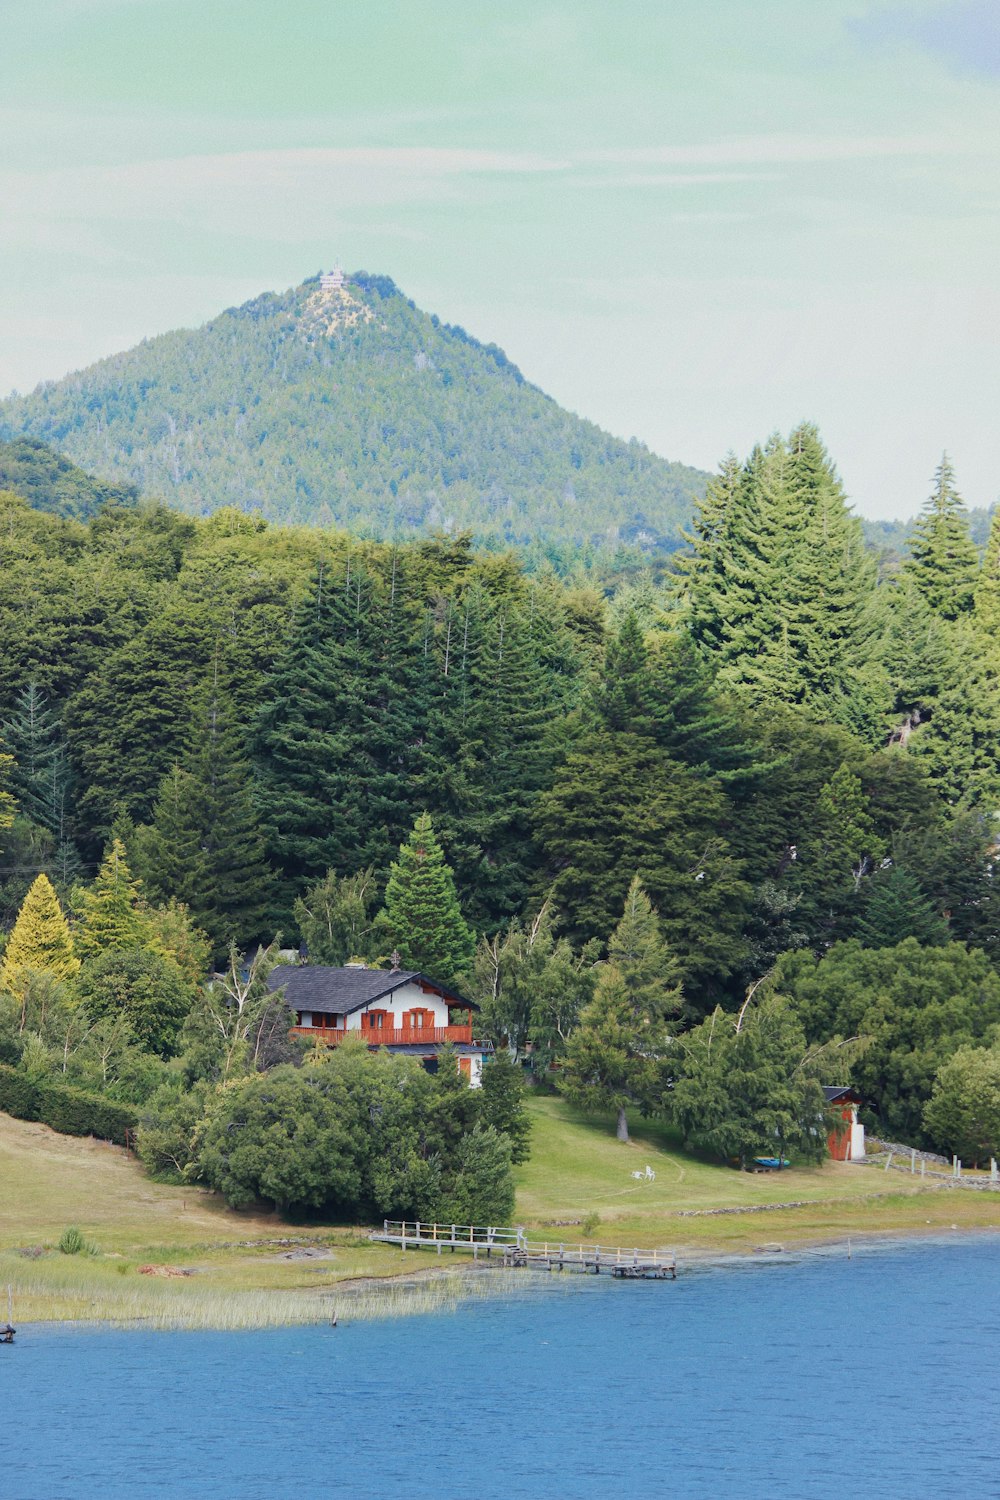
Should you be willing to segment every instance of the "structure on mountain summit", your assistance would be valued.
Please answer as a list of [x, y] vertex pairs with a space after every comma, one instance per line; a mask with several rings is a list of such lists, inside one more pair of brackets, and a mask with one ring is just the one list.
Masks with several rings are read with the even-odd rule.
[[491, 1044], [474, 1040], [473, 1013], [478, 1007], [451, 988], [418, 971], [371, 969], [361, 962], [339, 967], [316, 965], [278, 965], [268, 977], [269, 989], [284, 988], [286, 1000], [295, 1018], [290, 1034], [338, 1046], [348, 1035], [361, 1035], [373, 1049], [380, 1047], [417, 1057], [433, 1072], [442, 1047], [450, 1043], [457, 1057], [459, 1067], [473, 1088], [480, 1086], [484, 1058], [491, 1052]]
[[345, 283], [344, 271], [340, 267], [335, 268], [320, 275], [320, 288], [324, 291], [338, 291], [343, 290]]

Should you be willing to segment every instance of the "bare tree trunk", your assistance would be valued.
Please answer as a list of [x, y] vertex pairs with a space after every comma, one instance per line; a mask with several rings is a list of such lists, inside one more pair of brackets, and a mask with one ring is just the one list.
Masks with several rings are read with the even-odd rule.
[[617, 1127], [617, 1138], [620, 1142], [629, 1143], [629, 1135], [626, 1111], [624, 1106], [620, 1106], [618, 1110]]

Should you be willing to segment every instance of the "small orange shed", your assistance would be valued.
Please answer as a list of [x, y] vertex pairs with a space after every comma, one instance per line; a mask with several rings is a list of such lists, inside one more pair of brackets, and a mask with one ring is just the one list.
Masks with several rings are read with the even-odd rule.
[[842, 1128], [831, 1131], [828, 1140], [829, 1155], [835, 1160], [850, 1161], [865, 1158], [865, 1127], [858, 1122], [858, 1108], [863, 1101], [858, 1093], [850, 1086], [824, 1086], [824, 1093], [828, 1104], [844, 1123]]

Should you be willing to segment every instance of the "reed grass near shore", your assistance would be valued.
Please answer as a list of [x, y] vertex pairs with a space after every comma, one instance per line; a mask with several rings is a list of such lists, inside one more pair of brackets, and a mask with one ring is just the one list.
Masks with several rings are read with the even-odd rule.
[[259, 1288], [225, 1289], [210, 1285], [200, 1286], [187, 1278], [143, 1277], [130, 1267], [123, 1276], [120, 1263], [92, 1258], [79, 1261], [56, 1255], [27, 1264], [15, 1254], [0, 1253], [0, 1286], [12, 1288], [15, 1325], [54, 1321], [95, 1322], [159, 1329], [259, 1330], [282, 1326], [345, 1323], [452, 1311], [465, 1303], [509, 1294], [524, 1282], [514, 1280], [515, 1274], [500, 1270], [478, 1275], [431, 1271], [411, 1277], [328, 1285], [300, 1290]]

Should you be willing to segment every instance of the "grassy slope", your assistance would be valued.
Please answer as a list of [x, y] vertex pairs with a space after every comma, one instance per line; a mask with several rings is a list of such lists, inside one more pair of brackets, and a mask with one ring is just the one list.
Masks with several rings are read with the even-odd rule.
[[[433, 1270], [459, 1263], [367, 1244], [358, 1230], [326, 1225], [290, 1226], [274, 1215], [233, 1213], [207, 1191], [155, 1184], [122, 1149], [65, 1136], [0, 1114], [0, 1285], [14, 1284], [16, 1319], [123, 1316], [206, 1325], [256, 1326], [275, 1322], [320, 1320], [329, 1314], [329, 1290], [343, 1281]], [[747, 1251], [758, 1245], [881, 1231], [898, 1232], [959, 1226], [1000, 1226], [1000, 1195], [921, 1187], [918, 1179], [836, 1164], [766, 1176], [747, 1176], [680, 1154], [664, 1128], [636, 1121], [631, 1145], [619, 1145], [608, 1123], [585, 1120], [558, 1099], [538, 1098], [530, 1102], [535, 1127], [532, 1160], [519, 1170], [518, 1217], [539, 1240], [597, 1239], [606, 1244], [673, 1246], [690, 1254], [699, 1249]], [[64, 1227], [76, 1223], [101, 1252], [97, 1256], [63, 1257], [54, 1248]], [[807, 1200], [807, 1206], [758, 1213], [684, 1217], [686, 1210], [782, 1203]], [[142, 1276], [137, 1267], [148, 1263], [193, 1271], [186, 1277]], [[285, 1238], [318, 1253], [315, 1259], [287, 1259], [288, 1249], [268, 1242]], [[597, 1213], [600, 1226], [584, 1236], [582, 1223], [554, 1223]], [[635, 1183], [629, 1173], [650, 1164], [656, 1172], [655, 1183]], [[15, 1253], [30, 1245], [46, 1251], [35, 1259]], [[444, 1287], [426, 1291], [430, 1303], [450, 1295]], [[355, 1303], [354, 1316], [377, 1305]]]
[[[583, 1226], [554, 1223], [597, 1214], [601, 1222], [590, 1237], [606, 1244], [684, 1246], [746, 1251], [764, 1242], [790, 1242], [880, 1231], [898, 1231], [947, 1227], [953, 1224], [1000, 1227], [1000, 1195], [922, 1186], [919, 1178], [831, 1162], [817, 1168], [799, 1168], [767, 1175], [741, 1174], [680, 1152], [672, 1133], [657, 1122], [632, 1121], [632, 1141], [626, 1146], [617, 1142], [610, 1122], [596, 1122], [576, 1113], [561, 1099], [542, 1097], [529, 1101], [534, 1124], [532, 1159], [518, 1171], [518, 1213], [535, 1238], [581, 1239]], [[686, 1216], [692, 1211], [805, 1202], [807, 1206], [756, 1213]], [[655, 1182], [634, 1182], [630, 1173], [650, 1165], [656, 1173]]]

